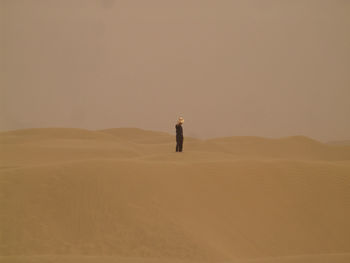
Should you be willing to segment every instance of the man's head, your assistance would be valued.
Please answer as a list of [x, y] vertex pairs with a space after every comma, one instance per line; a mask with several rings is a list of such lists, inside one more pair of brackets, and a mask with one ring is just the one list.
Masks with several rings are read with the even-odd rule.
[[179, 117], [178, 122], [179, 124], [183, 124], [184, 122], [184, 121], [183, 117]]

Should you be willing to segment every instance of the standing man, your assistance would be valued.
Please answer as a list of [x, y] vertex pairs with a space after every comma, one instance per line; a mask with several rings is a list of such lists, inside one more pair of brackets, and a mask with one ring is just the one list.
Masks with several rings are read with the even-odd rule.
[[184, 122], [184, 121], [183, 117], [179, 117], [178, 121], [175, 127], [176, 129], [176, 143], [177, 141], [176, 148], [176, 152], [182, 152], [183, 144], [183, 139], [184, 141], [183, 134], [183, 130], [182, 125]]

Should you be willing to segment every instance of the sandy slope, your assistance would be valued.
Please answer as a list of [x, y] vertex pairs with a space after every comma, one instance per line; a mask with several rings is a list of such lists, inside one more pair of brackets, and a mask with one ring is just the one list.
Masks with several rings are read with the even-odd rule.
[[137, 129], [112, 129], [97, 131], [52, 128], [20, 130], [0, 133], [0, 262], [187, 262], [350, 262], [350, 147], [327, 145], [301, 136], [277, 139], [268, 139], [252, 137], [233, 137], [213, 139], [204, 141], [185, 137], [184, 153], [174, 153], [175, 145], [174, 137], [168, 134]]

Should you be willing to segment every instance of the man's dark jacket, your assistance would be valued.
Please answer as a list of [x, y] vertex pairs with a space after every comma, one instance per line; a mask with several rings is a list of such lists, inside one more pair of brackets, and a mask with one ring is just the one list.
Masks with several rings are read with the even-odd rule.
[[176, 126], [176, 137], [179, 138], [183, 138], [183, 129], [181, 124], [176, 124], [175, 128]]

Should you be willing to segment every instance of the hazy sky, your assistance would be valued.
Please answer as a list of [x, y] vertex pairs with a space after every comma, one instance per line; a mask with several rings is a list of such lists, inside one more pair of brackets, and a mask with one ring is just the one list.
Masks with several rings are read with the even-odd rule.
[[1, 0], [1, 55], [0, 130], [40, 127], [75, 127], [93, 129], [120, 127], [134, 127], [171, 132], [175, 131], [174, 125], [179, 114], [185, 118], [184, 134], [203, 138], [234, 135], [252, 135], [274, 137], [297, 135], [306, 135], [322, 141], [350, 139], [350, 0], [210, 0], [103, 0]]

